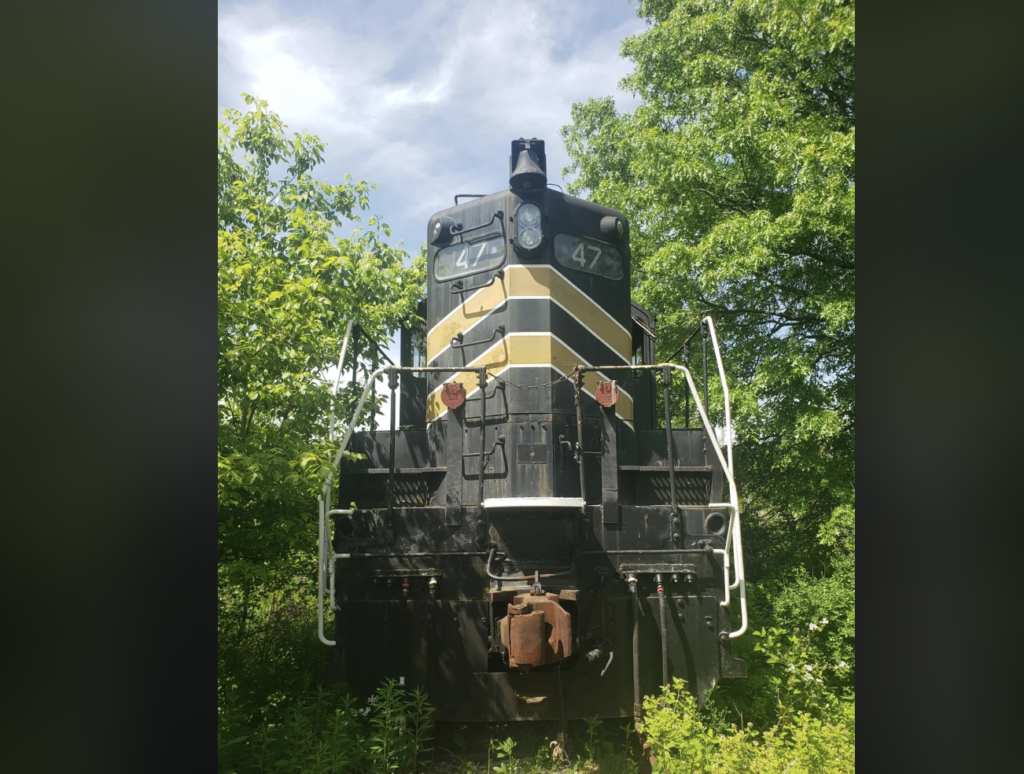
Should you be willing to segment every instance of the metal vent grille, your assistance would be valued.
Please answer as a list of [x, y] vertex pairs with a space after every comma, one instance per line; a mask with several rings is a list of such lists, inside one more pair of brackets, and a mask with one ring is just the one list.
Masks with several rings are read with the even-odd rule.
[[[676, 472], [675, 476], [677, 503], [681, 505], [708, 505], [711, 497], [711, 475]], [[637, 473], [636, 490], [639, 498], [650, 504], [669, 504], [672, 499], [667, 470], [665, 473]]]

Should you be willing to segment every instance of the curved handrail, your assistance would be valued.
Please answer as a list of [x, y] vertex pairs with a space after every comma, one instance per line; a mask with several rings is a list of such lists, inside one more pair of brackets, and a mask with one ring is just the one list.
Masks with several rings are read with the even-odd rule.
[[[721, 447], [698, 394], [690, 371], [684, 366], [667, 363], [655, 366], [661, 368], [667, 366], [683, 372], [705, 427], [709, 429], [713, 447], [723, 467], [730, 485], [730, 502], [709, 504], [716, 507], [728, 507], [731, 511], [730, 523], [724, 552], [725, 598], [721, 605], [728, 606], [730, 602], [729, 590], [739, 587], [741, 607], [741, 625], [739, 629], [729, 633], [730, 640], [744, 634], [748, 625], [748, 613], [746, 601], [745, 578], [738, 497], [734, 473], [733, 432], [731, 420], [730, 395], [728, 390], [720, 348], [712, 318], [708, 316], [703, 319], [708, 323], [722, 386], [725, 411], [725, 425], [724, 430], [728, 459], [722, 454]], [[730, 583], [728, 551], [732, 548], [736, 581]]]
[[[741, 628], [728, 633], [730, 640], [740, 636], [747, 630], [748, 618], [738, 497], [733, 464], [733, 435], [731, 422], [730, 399], [719, 346], [712, 319], [708, 315], [705, 319], [709, 324], [725, 400], [725, 436], [727, 456], [723, 454], [720, 444], [697, 391], [691, 372], [684, 366], [671, 363], [664, 363], [648, 366], [629, 366], [635, 370], [670, 368], [683, 373], [714, 449], [730, 484], [730, 503], [709, 503], [711, 507], [728, 508], [731, 512], [725, 550], [718, 549], [723, 555], [725, 597], [720, 606], [728, 607], [730, 603], [730, 589], [738, 587], [741, 607]], [[323, 632], [323, 598], [326, 591], [325, 565], [331, 556], [326, 549], [328, 514], [326, 506], [329, 501], [331, 483], [333, 479], [333, 470], [328, 472], [322, 489], [324, 496], [320, 498], [321, 528], [320, 538], [319, 599], [319, 632], [321, 641], [329, 645], [336, 644], [326, 639]], [[397, 368], [393, 366], [383, 366], [375, 371], [369, 378], [344, 435], [333, 463], [334, 468], [338, 467], [373, 384], [387, 370], [453, 371], [474, 371], [479, 369], [467, 368]], [[736, 581], [730, 584], [730, 565], [734, 565]], [[612, 370], [619, 367], [593, 367], [587, 366], [587, 370]], [[333, 607], [333, 561], [331, 561], [332, 601]], [[730, 562], [730, 547], [734, 561]]]
[[[330, 501], [330, 488], [333, 477], [333, 469], [326, 475], [322, 490], [322, 496], [318, 498], [319, 506], [319, 550], [318, 573], [318, 637], [324, 645], [335, 646], [337, 641], [327, 639], [324, 632], [324, 595], [326, 591], [326, 568], [330, 566], [331, 580], [331, 607], [335, 608], [334, 585], [334, 555], [328, 533], [329, 523], [327, 507]], [[341, 443], [333, 464], [333, 468], [338, 468], [344, 451], [350, 440], [357, 422], [371, 389], [381, 374], [393, 366], [383, 366], [375, 371], [368, 380]], [[346, 336], [343, 352], [348, 340]], [[333, 514], [339, 511], [329, 511]]]
[[[728, 507], [732, 511], [730, 528], [728, 534], [725, 552], [728, 552], [730, 539], [735, 536], [732, 545], [735, 560], [736, 584], [740, 590], [741, 614], [741, 625], [739, 629], [729, 633], [729, 638], [733, 639], [743, 634], [746, 630], [748, 623], [745, 583], [745, 573], [742, 561], [742, 551], [739, 524], [740, 520], [737, 491], [732, 466], [727, 462], [696, 389], [691, 372], [684, 366], [667, 363], [658, 365], [682, 371], [693, 394], [695, 404], [711, 439], [714, 450], [722, 465], [730, 485], [730, 503], [711, 503], [712, 507]], [[724, 565], [725, 598], [720, 606], [728, 607], [730, 586], [728, 558]], [[730, 451], [729, 455], [731, 460], [732, 428], [727, 422], [726, 429], [726, 438]]]
[[[343, 363], [349, 342], [354, 321], [350, 320], [347, 325], [338, 363], [338, 373], [332, 391], [332, 397], [336, 397], [341, 378]], [[333, 441], [333, 436], [336, 418], [332, 404], [332, 410], [330, 415], [329, 426], [328, 439]]]

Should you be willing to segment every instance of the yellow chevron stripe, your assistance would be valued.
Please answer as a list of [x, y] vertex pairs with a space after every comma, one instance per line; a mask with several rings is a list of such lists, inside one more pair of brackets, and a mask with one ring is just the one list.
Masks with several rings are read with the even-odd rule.
[[[471, 362], [467, 367], [476, 368], [486, 366], [490, 375], [515, 366], [530, 366], [553, 367], [563, 374], [570, 374], [577, 364], [589, 366], [580, 356], [551, 334], [528, 334], [520, 333], [507, 336]], [[427, 398], [427, 421], [431, 423], [447, 411], [440, 397], [441, 389], [439, 385]], [[620, 397], [616, 405], [616, 414], [625, 421], [633, 421], [633, 402], [631, 396], [620, 388]], [[598, 381], [607, 381], [609, 377], [599, 372], [586, 372], [583, 379], [583, 390], [594, 398]], [[475, 375], [467, 373], [450, 375], [447, 380], [463, 382], [467, 387], [467, 397], [479, 391], [479, 386], [468, 387], [477, 382]]]
[[[510, 278], [509, 266], [506, 270], [505, 279], [499, 279], [492, 285], [477, 291], [467, 298], [428, 332], [427, 339], [427, 361], [430, 362], [449, 346], [451, 340], [460, 331], [465, 333], [471, 326], [481, 321], [505, 301], [507, 292], [506, 286]], [[443, 287], [443, 292], [448, 292], [447, 287]]]
[[631, 355], [631, 335], [597, 303], [550, 266], [513, 265], [506, 268], [504, 278], [470, 296], [431, 329], [427, 337], [427, 360], [432, 361], [448, 347], [452, 338], [460, 331], [464, 333], [486, 317], [507, 299], [524, 298], [549, 298], [564, 308], [596, 337], [628, 363]]
[[608, 347], [622, 357], [624, 362], [630, 362], [632, 336], [597, 303], [552, 267], [546, 266], [517, 266], [522, 270], [514, 274], [512, 296], [541, 296], [548, 295], [578, 320]]

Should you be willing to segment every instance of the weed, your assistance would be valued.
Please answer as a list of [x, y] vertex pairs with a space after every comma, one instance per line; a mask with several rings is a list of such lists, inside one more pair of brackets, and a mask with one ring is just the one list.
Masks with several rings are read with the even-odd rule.
[[489, 758], [488, 769], [492, 770], [498, 774], [519, 774], [519, 767], [512, 757], [512, 752], [517, 743], [510, 737], [500, 743], [491, 740], [490, 747], [496, 754], [497, 759], [509, 759], [491, 769], [489, 764], [491, 759]]
[[426, 696], [418, 687], [411, 695], [396, 681], [388, 678], [370, 700], [370, 721], [374, 732], [370, 740], [371, 759], [377, 771], [389, 773], [410, 765], [414, 772], [422, 755], [429, 749], [426, 744], [432, 738], [428, 735], [432, 724], [433, 709], [426, 700]]

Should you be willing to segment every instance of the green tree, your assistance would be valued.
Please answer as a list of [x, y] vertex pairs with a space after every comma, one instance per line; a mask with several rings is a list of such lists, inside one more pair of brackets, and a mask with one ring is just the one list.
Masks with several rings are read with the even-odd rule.
[[[243, 94], [250, 112], [227, 110], [218, 124], [218, 481], [219, 557], [223, 581], [244, 589], [242, 626], [249, 603], [249, 592], [294, 558], [311, 556], [316, 537], [316, 493], [336, 448], [326, 438], [333, 386], [324, 377], [325, 369], [336, 363], [347, 321], [354, 321], [380, 342], [405, 319], [413, 316], [425, 286], [424, 263], [385, 243], [391, 229], [373, 216], [368, 219], [369, 228], [338, 239], [337, 231], [360, 220], [356, 212], [367, 209], [369, 186], [364, 182], [327, 183], [313, 176], [323, 158], [324, 142], [308, 133], [287, 134], [284, 123], [264, 102]], [[346, 394], [339, 399], [339, 412], [349, 409]]]
[[[853, 664], [855, 364], [855, 192], [854, 3], [834, 0], [639, 0], [638, 14], [648, 20], [648, 30], [623, 42], [621, 53], [636, 65], [622, 86], [641, 100], [633, 112], [618, 114], [610, 97], [573, 105], [572, 124], [561, 130], [571, 162], [565, 173], [578, 175], [568, 190], [624, 212], [630, 218], [635, 296], [659, 316], [659, 357], [669, 357], [707, 313], [715, 318], [731, 383], [740, 497], [747, 502], [744, 520], [748, 574], [761, 582], [752, 593], [756, 616], [813, 630], [820, 652]], [[722, 417], [721, 397], [712, 393], [712, 420]]]

